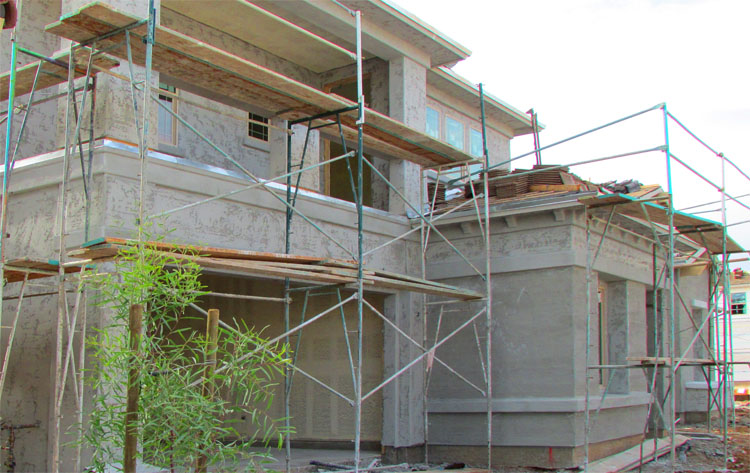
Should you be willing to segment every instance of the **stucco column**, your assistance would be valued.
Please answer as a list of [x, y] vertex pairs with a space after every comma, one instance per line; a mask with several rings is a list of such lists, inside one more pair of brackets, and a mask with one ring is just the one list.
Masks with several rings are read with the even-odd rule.
[[[426, 103], [426, 68], [406, 57], [389, 61], [389, 108], [390, 116], [419, 131], [423, 131], [425, 127]], [[413, 206], [418, 207], [420, 178], [420, 167], [413, 163], [405, 161], [391, 161], [390, 166], [389, 178], [391, 182], [408, 200]], [[392, 189], [389, 194], [389, 212], [403, 215], [408, 207]]]
[[[382, 446], [396, 448], [418, 446], [424, 444], [424, 401], [423, 394], [425, 370], [425, 363], [420, 361], [396, 378], [383, 389], [383, 413]], [[422, 302], [423, 295], [415, 292], [402, 291], [386, 297], [384, 305], [384, 315], [392, 322], [419, 344], [423, 344], [424, 328], [424, 316]], [[384, 324], [384, 337], [383, 378], [387, 379], [423, 353], [417, 346], [387, 324]], [[400, 271], [406, 274], [419, 275], [421, 246], [415, 241], [404, 242], [404, 266]], [[404, 461], [421, 461], [419, 457], [403, 457], [400, 451], [390, 451], [388, 456], [391, 460]], [[406, 455], [418, 454], [413, 448]]]
[[[287, 121], [279, 119], [271, 119], [269, 123], [277, 128], [269, 128], [269, 140], [270, 144], [269, 151], [268, 177], [273, 178], [287, 173], [287, 133], [279, 129], [285, 130], [287, 126]], [[299, 170], [306, 139], [307, 127], [303, 125], [293, 125], [292, 130], [292, 171]], [[308, 167], [320, 162], [320, 136], [318, 131], [312, 131], [307, 141], [303, 167]], [[319, 191], [320, 184], [320, 172], [319, 167], [301, 174], [300, 187], [311, 190]], [[298, 175], [293, 175], [292, 180], [292, 185], [296, 184]], [[286, 178], [277, 182], [285, 184]]]
[[[418, 363], [386, 386], [383, 392], [383, 420], [382, 445], [397, 448], [424, 444], [423, 389], [424, 371], [423, 364]], [[423, 317], [421, 303], [421, 295], [408, 292], [401, 292], [386, 298], [384, 310], [386, 317], [421, 344], [423, 329]], [[416, 346], [388, 325], [384, 325], [384, 378], [385, 380], [422, 353]]]
[[269, 147], [268, 176], [273, 177], [286, 173], [287, 163], [287, 134], [279, 129], [287, 129], [287, 121], [276, 118], [269, 119], [271, 125], [278, 128], [269, 128]]
[[[630, 303], [629, 290], [632, 285], [629, 281], [618, 281], [607, 283], [607, 317], [606, 321], [607, 339], [607, 364], [614, 364], [619, 365], [627, 363], [627, 359], [629, 347], [629, 321]], [[611, 376], [609, 387], [609, 392], [616, 394], [625, 394], [629, 392], [629, 372], [621, 369], [613, 372], [605, 371], [607, 377]]]
[[[109, 137], [135, 144], [138, 143], [138, 134], [135, 122], [130, 84], [126, 81], [104, 74], [98, 74], [96, 83], [95, 138]], [[148, 17], [148, 0], [108, 0], [107, 4], [124, 13], [144, 19]], [[158, 105], [152, 100], [149, 106], [149, 126], [148, 147], [158, 147], [157, 133], [158, 119]], [[58, 145], [62, 146], [65, 140], [64, 134], [66, 98], [62, 98], [58, 103], [57, 137]], [[60, 15], [71, 14], [90, 2], [86, 0], [62, 0]], [[127, 77], [130, 73], [126, 61], [120, 60], [121, 65], [112, 70]], [[145, 68], [138, 66], [134, 66], [134, 80], [141, 81], [145, 78]], [[138, 93], [138, 118], [140, 126], [143, 127], [142, 95]], [[88, 137], [88, 110], [83, 110], [83, 136]], [[151, 85], [155, 87], [159, 85], [159, 73], [153, 70]], [[154, 0], [157, 24], [159, 24], [160, 0]], [[143, 46], [140, 39], [134, 36], [130, 40], [134, 48]], [[62, 40], [62, 49], [69, 47], [69, 41]], [[85, 83], [82, 79], [75, 83], [79, 86]], [[67, 90], [67, 85], [60, 85], [61, 90]], [[178, 125], [181, 133], [185, 128]], [[79, 98], [83, 92], [78, 92]]]
[[[663, 357], [668, 356], [667, 350], [666, 336], [668, 336], [667, 328], [668, 324], [665, 320], [668, 311], [666, 305], [666, 291], [659, 289], [655, 296], [656, 306], [654, 306], [654, 296], [653, 292], [648, 292], [646, 303], [647, 329], [647, 356], [656, 356], [657, 348], [659, 357]], [[666, 373], [668, 368], [660, 369], [656, 376], [655, 395], [656, 399], [664, 399], [665, 388], [668, 381]], [[649, 424], [655, 423], [657, 429], [661, 430], [666, 428], [656, 408], [650, 413]], [[670, 417], [671, 407], [666, 403], [663, 407], [664, 414], [668, 420]], [[647, 370], [649, 383], [651, 383], [654, 367]], [[658, 344], [655, 344], [654, 335], [655, 331], [658, 335]]]

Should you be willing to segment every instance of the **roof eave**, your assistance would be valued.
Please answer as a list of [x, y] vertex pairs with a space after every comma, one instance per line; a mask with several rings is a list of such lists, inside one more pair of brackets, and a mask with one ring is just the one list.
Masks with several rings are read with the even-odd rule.
[[432, 67], [436, 67], [456, 63], [467, 58], [471, 55], [471, 51], [467, 48], [449, 37], [432, 26], [422, 21], [414, 15], [388, 0], [368, 0], [373, 4], [429, 38], [443, 48], [443, 52], [431, 54]]
[[[498, 98], [493, 95], [483, 91], [485, 104], [493, 107], [513, 120], [509, 125], [513, 132], [513, 136], [519, 136], [532, 133], [533, 129], [530, 117], [516, 108]], [[431, 70], [439, 76], [457, 86], [471, 93], [479, 99], [479, 88], [463, 77], [457, 74], [452, 70], [445, 67], [438, 67]], [[545, 128], [544, 124], [538, 123], [538, 129], [541, 130]]]

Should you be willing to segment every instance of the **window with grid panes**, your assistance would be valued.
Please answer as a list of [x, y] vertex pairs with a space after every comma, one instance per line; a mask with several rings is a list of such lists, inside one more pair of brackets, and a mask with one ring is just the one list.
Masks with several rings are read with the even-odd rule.
[[248, 136], [262, 141], [269, 141], [269, 129], [267, 125], [262, 125], [268, 123], [268, 118], [254, 113], [249, 113], [249, 119], [253, 121], [248, 121]]

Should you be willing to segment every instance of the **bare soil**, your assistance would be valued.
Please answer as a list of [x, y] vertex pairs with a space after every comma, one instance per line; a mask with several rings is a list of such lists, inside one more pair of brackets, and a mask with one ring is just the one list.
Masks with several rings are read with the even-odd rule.
[[[687, 443], [678, 449], [675, 465], [675, 471], [687, 473], [698, 472], [727, 472], [750, 473], [750, 402], [738, 402], [735, 409], [735, 425], [734, 429], [730, 418], [728, 433], [728, 458], [725, 466], [723, 443], [720, 428], [720, 419], [717, 415], [712, 418], [712, 430], [708, 432], [706, 423], [694, 424], [678, 430], [692, 437]], [[670, 471], [669, 454], [655, 461], [650, 462], [642, 466], [642, 471], [648, 473], [661, 473]]]

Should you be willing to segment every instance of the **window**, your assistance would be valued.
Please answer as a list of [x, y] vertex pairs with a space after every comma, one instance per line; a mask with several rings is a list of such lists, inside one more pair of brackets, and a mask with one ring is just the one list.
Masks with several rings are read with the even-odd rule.
[[248, 136], [262, 141], [269, 141], [269, 130], [268, 126], [263, 124], [268, 124], [268, 118], [253, 113], [249, 113], [249, 117], [248, 128]]
[[440, 130], [439, 125], [440, 121], [439, 117], [439, 113], [437, 110], [427, 107], [426, 110], [426, 134], [435, 138], [439, 139], [440, 135]]
[[[160, 143], [171, 145], [177, 145], [177, 120], [166, 110], [160, 106], [158, 108], [158, 121], [157, 125], [158, 139]], [[158, 100], [174, 113], [177, 113], [177, 104], [173, 97], [177, 94], [176, 88], [161, 82], [158, 87], [165, 92], [158, 95]]]
[[446, 116], [446, 139], [447, 143], [451, 145], [460, 150], [464, 150], [464, 127], [462, 123], [456, 120]]
[[742, 315], [747, 314], [747, 293], [731, 293], [731, 315]]
[[470, 139], [470, 154], [475, 157], [481, 157], [484, 155], [483, 146], [483, 138], [482, 133], [471, 128], [469, 133]]

